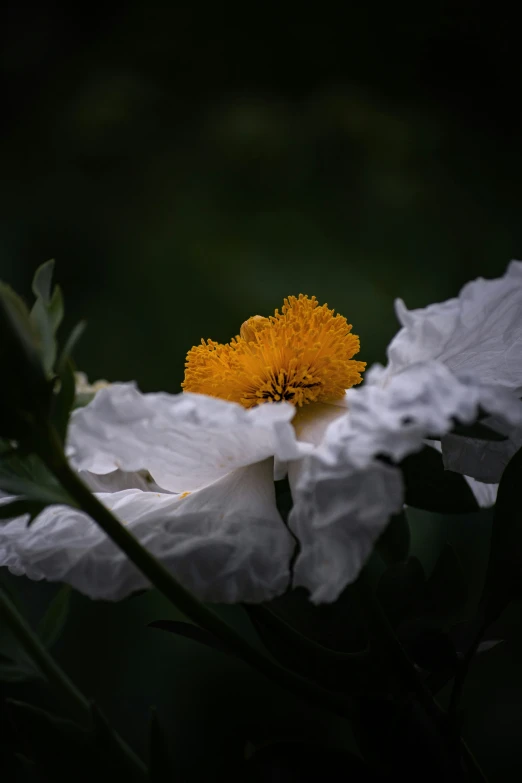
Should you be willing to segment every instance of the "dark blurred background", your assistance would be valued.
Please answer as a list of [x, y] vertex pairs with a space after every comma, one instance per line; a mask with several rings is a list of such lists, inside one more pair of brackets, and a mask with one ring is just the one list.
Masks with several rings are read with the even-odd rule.
[[288, 293], [313, 293], [347, 316], [361, 336], [363, 359], [381, 359], [396, 326], [391, 304], [397, 295], [414, 307], [454, 295], [468, 278], [501, 274], [510, 258], [521, 254], [520, 197], [521, 72], [517, 28], [509, 19], [469, 2], [444, 2], [431, 6], [411, 6], [399, 22], [395, 7], [342, 4], [249, 7], [191, 3], [124, 2], [116, 5], [20, 2], [4, 5], [2, 72], [0, 277], [27, 293], [33, 270], [48, 257], [56, 257], [58, 279], [65, 291], [69, 322], [87, 317], [90, 327], [78, 349], [78, 361], [91, 378], [138, 379], [143, 388], [179, 389], [185, 352], [203, 336], [227, 341], [249, 315], [271, 313]]
[[[501, 275], [511, 257], [522, 256], [520, 210], [522, 103], [519, 27], [498, 8], [464, 1], [409, 5], [401, 22], [394, 4], [231, 5], [194, 3], [122, 2], [118, 4], [4, 3], [1, 35], [1, 144], [0, 277], [29, 297], [31, 275], [40, 263], [54, 256], [67, 307], [65, 330], [83, 317], [90, 325], [76, 351], [79, 366], [93, 379], [137, 380], [143, 389], [179, 390], [185, 352], [203, 336], [226, 342], [249, 315], [271, 313], [288, 293], [312, 293], [348, 317], [362, 341], [361, 360], [383, 360], [386, 346], [397, 327], [391, 304], [400, 295], [411, 308], [450, 297], [471, 277]], [[157, 704], [183, 777], [213, 781], [213, 770], [242, 754], [246, 737], [262, 737], [268, 725], [303, 737], [302, 707], [227, 657], [145, 628], [148, 621], [173, 614], [156, 594], [149, 593], [114, 606], [73, 596], [73, 610], [55, 654], [87, 694], [96, 698], [125, 737], [144, 753], [148, 705]], [[521, 640], [497, 649], [473, 673], [467, 693], [470, 741], [488, 771], [500, 770], [498, 780], [520, 779]], [[35, 624], [56, 588], [31, 583], [2, 574]], [[309, 710], [304, 719], [310, 736], [349, 745], [344, 727]], [[422, 516], [416, 535], [429, 553], [429, 530], [441, 530], [429, 515]], [[37, 687], [21, 685], [14, 695], [34, 701]], [[242, 628], [243, 619], [230, 608], [224, 612]], [[464, 560], [474, 533], [471, 526], [462, 552]]]

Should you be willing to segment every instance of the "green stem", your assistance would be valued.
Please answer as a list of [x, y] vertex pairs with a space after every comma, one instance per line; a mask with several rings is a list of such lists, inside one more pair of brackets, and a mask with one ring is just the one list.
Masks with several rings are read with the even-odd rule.
[[[3, 618], [15, 637], [49, 682], [53, 685], [69, 715], [81, 726], [85, 728], [90, 728], [92, 721], [91, 709], [88, 701], [54, 660], [40, 640], [20, 614], [4, 590], [0, 589], [0, 618]], [[118, 737], [120, 747], [129, 760], [144, 778], [147, 773], [147, 769], [143, 763], [122, 739]]]
[[68, 712], [82, 724], [87, 725], [90, 719], [89, 703], [57, 664], [17, 610], [13, 603], [8, 597], [4, 590], [0, 590], [0, 617], [4, 618], [8, 627], [34, 662], [44, 675], [55, 688]]
[[354, 706], [345, 698], [339, 697], [301, 676], [279, 665], [254, 647], [209, 608], [203, 604], [173, 578], [170, 572], [146, 550], [132, 534], [91, 492], [68, 463], [55, 429], [49, 427], [38, 444], [39, 455], [80, 508], [90, 516], [104, 531], [107, 535], [127, 556], [132, 563], [145, 575], [152, 585], [189, 619], [212, 633], [247, 663], [270, 679], [298, 696], [345, 718], [352, 717]]

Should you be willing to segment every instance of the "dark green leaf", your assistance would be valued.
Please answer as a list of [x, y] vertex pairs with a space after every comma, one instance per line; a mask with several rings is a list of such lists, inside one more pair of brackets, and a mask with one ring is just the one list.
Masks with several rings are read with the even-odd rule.
[[49, 318], [52, 328], [55, 335], [63, 319], [64, 313], [64, 308], [63, 295], [60, 286], [56, 284], [51, 299], [48, 306], [48, 310]]
[[13, 683], [20, 682], [25, 682], [42, 678], [41, 672], [32, 665], [29, 659], [22, 655], [17, 659], [8, 655], [0, 654], [0, 681]]
[[290, 512], [293, 506], [293, 502], [289, 483], [287, 478], [275, 482], [276, 500], [277, 508], [284, 522], [286, 523]]
[[58, 372], [61, 372], [70, 358], [78, 341], [81, 337], [87, 325], [85, 321], [80, 321], [73, 329], [69, 335], [62, 350], [58, 363]]
[[159, 722], [156, 711], [154, 708], [151, 712], [149, 727], [149, 778], [151, 783], [171, 783], [174, 777], [168, 747]]
[[371, 686], [379, 687], [380, 682], [376, 670], [376, 661], [372, 659], [368, 648], [357, 652], [346, 652], [325, 647], [298, 631], [275, 612], [262, 605], [243, 605], [261, 640], [268, 651], [279, 663], [320, 684], [324, 687], [358, 696]]
[[23, 440], [31, 435], [35, 419], [46, 417], [48, 411], [52, 392], [52, 386], [47, 379], [41, 360], [38, 339], [27, 310], [21, 299], [7, 286], [0, 283], [0, 359], [3, 370], [3, 382], [0, 386], [0, 436], [10, 439]]
[[63, 443], [65, 443], [70, 415], [74, 404], [76, 390], [75, 385], [75, 379], [71, 361], [66, 361], [60, 370], [59, 377], [59, 390], [53, 399], [52, 412], [52, 419], [56, 429]]
[[67, 585], [63, 585], [58, 591], [48, 607], [40, 623], [38, 630], [38, 634], [41, 640], [47, 648], [50, 648], [57, 640], [61, 634], [69, 613], [71, 593], [71, 588]]
[[93, 733], [97, 751], [101, 756], [105, 771], [116, 771], [131, 783], [144, 783], [145, 777], [141, 764], [138, 759], [111, 727], [95, 703], [91, 703], [91, 712], [93, 724]]
[[489, 562], [481, 604], [488, 623], [496, 619], [513, 598], [520, 595], [522, 588], [522, 449], [519, 449], [508, 464], [504, 471], [500, 481], [494, 515]]
[[427, 592], [433, 603], [435, 610], [441, 614], [451, 615], [464, 606], [468, 599], [468, 591], [465, 573], [454, 549], [450, 544], [446, 544], [437, 561], [434, 569], [427, 582]]
[[405, 501], [406, 505], [425, 510], [440, 513], [469, 513], [479, 510], [477, 502], [470, 487], [463, 476], [451, 471], [445, 470], [440, 452], [426, 445], [420, 452], [407, 456], [400, 464], [405, 484]]
[[503, 441], [507, 440], [507, 436], [497, 432], [486, 425], [478, 421], [468, 425], [457, 424], [450, 433], [453, 435], [458, 435], [479, 440], [494, 441]]
[[425, 575], [420, 561], [415, 557], [409, 557], [405, 563], [390, 566], [380, 578], [377, 590], [377, 597], [391, 624], [396, 625], [408, 615], [415, 611], [423, 602], [425, 587]]
[[10, 502], [0, 504], [0, 520], [11, 520], [29, 514], [29, 525], [33, 522], [39, 514], [43, 511], [47, 504], [38, 500], [33, 500], [25, 498], [21, 498]]
[[44, 304], [49, 304], [51, 297], [51, 288], [55, 262], [54, 259], [50, 259], [39, 266], [35, 273], [32, 284], [32, 289], [36, 298], [41, 298]]
[[[70, 721], [52, 714], [38, 707], [19, 701], [7, 699], [8, 713], [22, 741], [22, 747], [27, 749], [27, 756], [48, 774], [53, 775], [52, 780], [63, 780], [63, 772], [72, 764], [76, 767], [80, 762], [86, 763], [88, 754], [85, 752], [87, 733]], [[59, 747], [61, 753], [56, 753]]]
[[413, 621], [401, 626], [399, 634], [401, 642], [407, 651], [411, 659], [420, 667], [428, 672], [443, 672], [450, 669], [455, 672], [458, 662], [457, 653], [454, 645], [448, 634], [442, 629], [435, 627], [431, 627], [431, 618], [417, 618]]
[[19, 476], [3, 474], [0, 470], [0, 489], [8, 494], [21, 496], [26, 500], [34, 500], [46, 505], [57, 504], [63, 504], [75, 506], [74, 502], [60, 486], [42, 486], [29, 479]]
[[31, 318], [39, 336], [40, 350], [44, 369], [48, 376], [52, 375], [57, 349], [53, 325], [49, 313], [48, 308], [44, 303], [42, 299], [38, 299], [33, 306], [31, 313]]
[[404, 561], [408, 558], [410, 543], [410, 532], [408, 520], [404, 511], [392, 517], [387, 527], [378, 540], [376, 546], [377, 550], [387, 564], [391, 564]]
[[179, 621], [165, 620], [158, 620], [149, 623], [148, 626], [154, 628], [168, 632], [191, 640], [203, 645], [234, 656], [236, 653], [229, 648], [212, 634], [206, 630], [196, 625]]

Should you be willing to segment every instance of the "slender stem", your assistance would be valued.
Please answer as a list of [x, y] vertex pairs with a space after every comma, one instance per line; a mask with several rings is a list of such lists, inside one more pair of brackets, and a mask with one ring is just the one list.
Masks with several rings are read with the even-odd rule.
[[[6, 623], [27, 653], [47, 679], [55, 688], [70, 716], [83, 727], [90, 727], [92, 720], [90, 704], [65, 673], [54, 660], [40, 640], [20, 614], [4, 590], [0, 589], [0, 617], [5, 619]], [[143, 777], [147, 774], [147, 769], [140, 759], [122, 739], [118, 737], [119, 743], [122, 751]]]
[[326, 690], [275, 662], [254, 647], [207, 606], [203, 604], [173, 578], [170, 572], [146, 550], [132, 534], [91, 492], [75, 471], [70, 468], [55, 430], [50, 426], [37, 445], [40, 456], [72, 498], [104, 531], [107, 535], [127, 556], [130, 560], [165, 597], [191, 620], [212, 633], [240, 656], [243, 660], [273, 681], [304, 699], [344, 717], [352, 717], [353, 707], [350, 701]]
[[28, 654], [48, 680], [54, 685], [69, 713], [84, 725], [90, 721], [89, 703], [64, 672], [56, 663], [37, 636], [33, 632], [7, 595], [4, 590], [0, 590], [0, 617], [4, 618], [8, 626]]

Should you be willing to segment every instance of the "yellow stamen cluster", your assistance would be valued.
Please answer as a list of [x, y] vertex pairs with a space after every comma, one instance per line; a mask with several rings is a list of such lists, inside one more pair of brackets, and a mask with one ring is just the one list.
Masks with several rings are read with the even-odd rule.
[[366, 362], [351, 360], [360, 348], [359, 337], [351, 333], [352, 326], [343, 318], [325, 305], [319, 305], [315, 297], [301, 296], [284, 299], [282, 310], [269, 317], [254, 316], [243, 324], [239, 334], [225, 345], [207, 339], [187, 353], [185, 377], [182, 387], [185, 391], [200, 393], [239, 403], [247, 408], [266, 402], [287, 401], [299, 407], [314, 402], [327, 402], [342, 398], [346, 389], [361, 382]]

